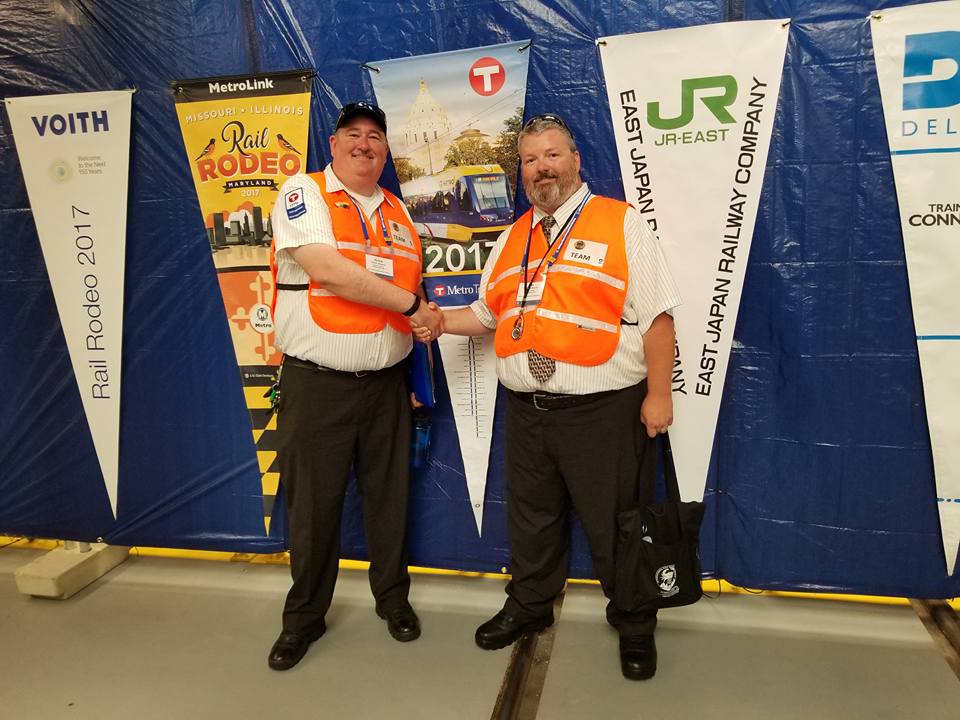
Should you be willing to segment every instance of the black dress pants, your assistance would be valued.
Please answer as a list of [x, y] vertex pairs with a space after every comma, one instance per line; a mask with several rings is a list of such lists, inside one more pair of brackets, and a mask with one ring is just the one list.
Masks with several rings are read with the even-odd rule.
[[283, 630], [301, 632], [316, 629], [330, 606], [338, 571], [342, 508], [350, 469], [353, 465], [361, 495], [365, 531], [370, 560], [369, 581], [379, 610], [387, 611], [406, 604], [410, 582], [407, 568], [406, 533], [409, 476], [410, 410], [403, 371], [400, 365], [359, 377], [354, 374], [313, 369], [286, 362], [282, 372], [280, 410], [278, 416], [279, 465], [289, 520], [292, 584], [283, 611]]
[[507, 476], [507, 520], [512, 553], [511, 575], [505, 609], [516, 617], [532, 618], [552, 615], [552, 602], [564, 587], [569, 565], [568, 511], [573, 503], [587, 535], [594, 566], [603, 591], [609, 600], [606, 619], [624, 636], [652, 634], [656, 625], [656, 612], [630, 613], [617, 608], [612, 599], [615, 574], [614, 557], [617, 535], [616, 517], [619, 512], [640, 503], [652, 502], [655, 486], [655, 440], [648, 438], [639, 411], [647, 390], [645, 382], [601, 397], [581, 406], [543, 411], [508, 393], [506, 454]]

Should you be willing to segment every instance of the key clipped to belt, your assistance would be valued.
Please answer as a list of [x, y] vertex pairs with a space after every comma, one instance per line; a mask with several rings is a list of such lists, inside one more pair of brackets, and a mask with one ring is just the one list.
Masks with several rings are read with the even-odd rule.
[[265, 398], [269, 398], [270, 406], [267, 413], [267, 420], [275, 413], [279, 412], [280, 391], [280, 387], [282, 368], [282, 364], [278, 369], [274, 382], [272, 385], [263, 396]]

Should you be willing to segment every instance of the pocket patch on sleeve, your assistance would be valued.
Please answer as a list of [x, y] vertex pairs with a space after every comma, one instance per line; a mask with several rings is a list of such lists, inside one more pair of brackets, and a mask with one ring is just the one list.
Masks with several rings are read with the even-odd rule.
[[303, 191], [302, 187], [297, 187], [286, 192], [284, 198], [284, 204], [286, 211], [289, 220], [294, 220], [306, 214], [306, 208], [303, 196]]

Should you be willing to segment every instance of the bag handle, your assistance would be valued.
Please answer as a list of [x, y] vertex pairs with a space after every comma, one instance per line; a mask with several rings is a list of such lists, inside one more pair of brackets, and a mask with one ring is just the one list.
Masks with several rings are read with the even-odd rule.
[[[660, 440], [661, 455], [663, 460], [663, 465], [665, 481], [666, 497], [672, 502], [679, 503], [681, 499], [675, 465], [668, 433], [665, 433], [659, 436]], [[640, 486], [638, 482], [635, 488], [634, 497], [634, 504], [640, 503]]]
[[668, 433], [664, 433], [661, 437], [662, 454], [664, 466], [664, 472], [667, 498], [673, 502], [679, 503], [681, 499], [676, 471], [670, 442]]

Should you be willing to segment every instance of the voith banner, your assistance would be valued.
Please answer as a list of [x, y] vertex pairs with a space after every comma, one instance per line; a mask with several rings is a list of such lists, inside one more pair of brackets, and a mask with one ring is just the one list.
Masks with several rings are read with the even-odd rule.
[[118, 470], [124, 275], [132, 91], [125, 90], [12, 98], [5, 101], [38, 235], [82, 402], [114, 517], [118, 507]]
[[790, 21], [772, 20], [721, 24], [608, 37], [598, 40], [626, 198], [637, 209], [661, 239], [684, 303], [675, 310], [677, 340], [672, 386], [676, 421], [670, 431], [682, 499], [701, 499], [710, 462], [720, 404], [778, 98]]
[[960, 317], [956, 309], [956, 289], [960, 279], [960, 104], [960, 1], [931, 3], [879, 11], [870, 15], [874, 51], [899, 208], [935, 475], [942, 537], [948, 575], [954, 572], [960, 540], [960, 429], [956, 409], [960, 400]]

